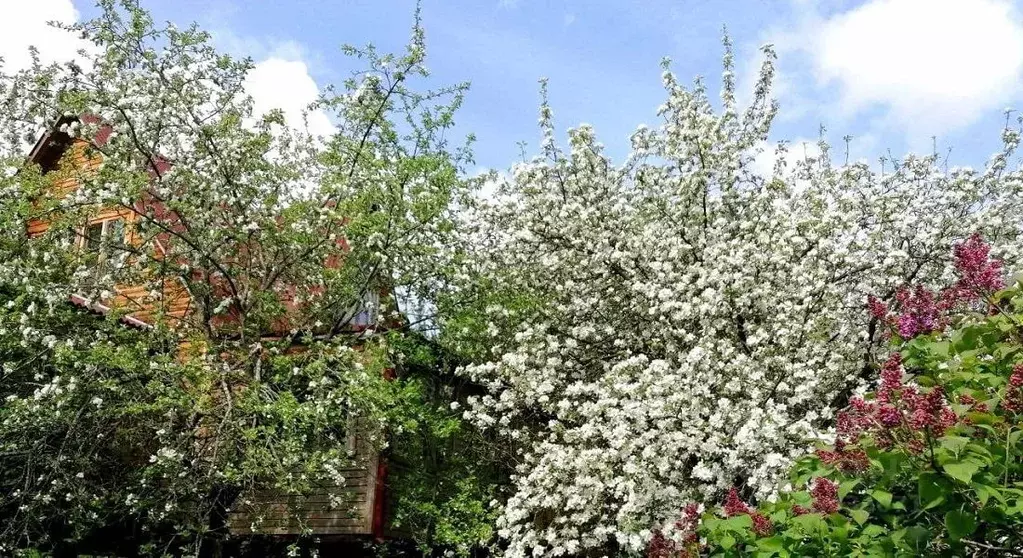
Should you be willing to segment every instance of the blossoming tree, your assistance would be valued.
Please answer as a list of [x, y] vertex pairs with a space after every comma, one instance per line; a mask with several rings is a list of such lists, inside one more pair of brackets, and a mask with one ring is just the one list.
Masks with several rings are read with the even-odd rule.
[[[156, 25], [134, 1], [101, 0], [99, 17], [67, 28], [90, 45], [75, 63], [34, 66], [0, 78], [0, 128], [5, 172], [0, 177], [0, 397], [0, 555], [27, 547], [60, 552], [124, 544], [118, 553], [200, 554], [226, 538], [225, 514], [239, 496], [269, 489], [303, 495], [320, 485], [345, 487], [345, 469], [352, 466], [351, 431], [364, 426], [369, 445], [381, 447], [381, 425], [432, 429], [415, 384], [385, 381], [383, 368], [400, 363], [384, 339], [408, 331], [405, 301], [430, 301], [450, 266], [454, 212], [470, 184], [457, 176], [470, 153], [444, 139], [465, 87], [418, 92], [411, 83], [426, 74], [423, 32], [417, 20], [407, 52], [399, 56], [349, 48], [368, 67], [310, 107], [328, 113], [336, 131], [328, 137], [314, 137], [301, 122], [286, 122], [279, 111], [257, 115], [243, 85], [252, 62], [224, 56], [199, 29]], [[26, 160], [27, 147], [46, 131], [43, 149], [75, 144], [59, 161]], [[99, 212], [115, 212], [120, 220], [92, 221]]]
[[938, 171], [935, 157], [910, 157], [881, 171], [863, 163], [836, 165], [822, 141], [821, 156], [793, 158], [779, 145], [773, 176], [760, 176], [753, 168], [777, 109], [769, 96], [775, 66], [770, 48], [748, 104], [738, 103], [728, 41], [719, 108], [712, 105], [703, 82], [683, 88], [665, 62], [663, 81], [668, 99], [658, 108], [659, 125], [639, 128], [631, 137], [632, 150], [622, 164], [612, 163], [589, 125], [570, 130], [566, 149], [556, 143], [550, 105], [541, 104], [542, 155], [515, 166], [491, 202], [483, 202], [471, 219], [474, 251], [462, 275], [461, 296], [448, 319], [447, 341], [476, 358], [463, 374], [488, 387], [488, 394], [471, 401], [464, 415], [509, 441], [508, 460], [516, 465], [512, 494], [503, 502], [499, 528], [512, 556], [594, 555], [607, 551], [642, 552], [651, 536], [650, 526], [675, 518], [682, 506], [740, 485], [743, 494], [769, 499], [780, 476], [813, 439], [827, 438], [834, 411], [871, 374], [880, 323], [862, 311], [870, 293], [890, 302], [907, 280], [928, 285], [949, 275], [945, 256], [954, 242], [979, 229], [1014, 266], [1019, 243], [1022, 174], [1007, 168], [1020, 132], [1005, 128], [1005, 146], [983, 170]]

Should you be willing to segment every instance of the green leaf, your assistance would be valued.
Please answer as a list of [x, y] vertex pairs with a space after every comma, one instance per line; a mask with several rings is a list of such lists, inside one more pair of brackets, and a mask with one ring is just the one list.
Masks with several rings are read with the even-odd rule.
[[804, 491], [799, 491], [801, 492], [796, 492], [791, 495], [792, 502], [800, 505], [804, 507], [808, 507], [812, 506], [812, 496], [808, 492]]
[[738, 515], [721, 521], [720, 528], [725, 531], [743, 533], [753, 527], [752, 518], [748, 515], [744, 514], [742, 515]]
[[885, 534], [888, 530], [883, 527], [875, 524], [870, 524], [863, 528], [862, 535], [872, 538]]
[[792, 519], [792, 524], [804, 533], [809, 534], [821, 533], [826, 531], [827, 527], [821, 515], [816, 513], [812, 513], [799, 516]]
[[976, 518], [971, 514], [956, 510], [945, 513], [945, 525], [951, 539], [957, 541], [973, 533], [977, 526]]
[[891, 506], [892, 500], [892, 494], [886, 491], [878, 489], [879, 490], [873, 490], [870, 494], [881, 506], [887, 509]]
[[962, 436], [950, 436], [943, 436], [939, 441], [939, 445], [956, 455], [960, 454], [970, 441], [970, 439]]
[[969, 461], [963, 461], [959, 462], [953, 462], [944, 464], [943, 467], [946, 473], [953, 478], [967, 484], [969, 484], [973, 476], [979, 469], [978, 465]]
[[931, 353], [943, 359], [947, 358], [949, 354], [950, 346], [950, 341], [937, 341], [930, 344], [930, 349]]
[[990, 413], [971, 412], [967, 414], [967, 417], [972, 424], [977, 425], [981, 425], [994, 424], [998, 422], [999, 418]]
[[838, 514], [829, 514], [826, 518], [833, 526], [838, 527], [844, 527], [848, 526], [850, 522], [847, 518], [842, 515]]
[[840, 500], [843, 500], [849, 492], [859, 484], [859, 480], [854, 479], [841, 482], [838, 488], [838, 495]]
[[970, 458], [977, 458], [982, 459], [984, 463], [991, 464], [992, 455], [988, 448], [983, 445], [974, 442], [970, 442], [966, 446], [967, 451], [972, 454]]
[[702, 520], [702, 527], [711, 532], [717, 531], [719, 527], [722, 520], [716, 517], [708, 517]]
[[1007, 441], [1009, 446], [1015, 446], [1019, 441], [1021, 436], [1023, 436], [1023, 430], [1015, 430], [1011, 431], [1007, 437]]
[[736, 543], [736, 539], [730, 535], [725, 534], [719, 541], [719, 546], [724, 549], [727, 550], [733, 547]]
[[981, 505], [981, 506], [985, 506], [992, 495], [993, 489], [985, 485], [978, 485], [980, 484], [974, 486], [974, 491]]
[[905, 540], [911, 549], [918, 552], [925, 548], [930, 537], [930, 532], [925, 528], [915, 525], [906, 529]]
[[866, 510], [855, 509], [849, 510], [849, 514], [856, 523], [861, 526], [869, 519], [869, 514]]
[[784, 539], [779, 536], [773, 536], [773, 537], [758, 539], [756, 544], [759, 549], [768, 552], [776, 552], [782, 550], [784, 547]]
[[980, 335], [980, 331], [975, 327], [967, 327], [953, 333], [951, 340], [956, 352], [960, 353], [969, 350], [976, 346], [976, 342]]
[[1006, 515], [1003, 509], [997, 506], [989, 506], [980, 510], [980, 517], [987, 523], [999, 524], [1006, 521]]
[[907, 459], [904, 454], [895, 452], [884, 452], [878, 456], [884, 470], [884, 477], [889, 479], [895, 477], [901, 470], [901, 465]]
[[921, 508], [925, 510], [930, 509], [942, 503], [945, 499], [945, 490], [939, 483], [940, 478], [937, 474], [931, 473], [923, 473], [918, 480], [918, 494]]

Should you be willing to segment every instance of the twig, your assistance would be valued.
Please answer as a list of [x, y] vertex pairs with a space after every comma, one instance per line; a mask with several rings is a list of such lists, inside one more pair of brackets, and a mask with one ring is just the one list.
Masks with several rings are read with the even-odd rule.
[[1000, 547], [967, 539], [961, 539], [961, 542], [969, 546], [995, 551], [999, 552], [1006, 556], [1012, 556], [1023, 557], [1023, 553], [1008, 548]]

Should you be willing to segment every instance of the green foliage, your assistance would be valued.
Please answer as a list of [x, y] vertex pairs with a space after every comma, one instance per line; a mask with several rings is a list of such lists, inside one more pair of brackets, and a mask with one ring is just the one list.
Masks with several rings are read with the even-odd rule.
[[461, 418], [460, 401], [477, 389], [451, 373], [457, 362], [453, 355], [427, 337], [406, 336], [395, 340], [391, 350], [402, 356], [397, 368], [398, 376], [395, 381], [400, 391], [390, 423], [395, 425], [390, 432], [388, 485], [394, 495], [391, 512], [392, 528], [415, 542], [420, 552], [445, 549], [464, 556], [491, 543], [495, 535], [493, 525], [498, 509], [490, 504], [500, 496], [499, 489], [507, 483], [508, 466], [502, 462], [494, 441], [483, 436]]
[[[344, 427], [353, 418], [382, 424], [393, 387], [382, 377], [381, 358], [369, 346], [359, 353], [311, 344], [304, 353], [272, 357], [261, 381], [201, 361], [180, 358], [176, 344], [155, 331], [127, 327], [112, 317], [104, 318], [69, 305], [45, 309], [44, 302], [5, 287], [0, 318], [0, 360], [4, 361], [0, 415], [0, 514], [4, 519], [0, 540], [7, 552], [25, 545], [50, 550], [92, 548], [98, 551], [140, 552], [153, 554], [195, 552], [224, 537], [223, 516], [239, 494], [254, 486], [305, 494], [348, 464]], [[26, 313], [33, 318], [31, 335], [21, 335]]]
[[[710, 514], [704, 521], [699, 534], [707, 538], [710, 556], [893, 556], [897, 555], [976, 556], [1011, 556], [1023, 554], [1023, 443], [1023, 419], [1018, 386], [1023, 382], [1023, 299], [1019, 286], [998, 293], [988, 301], [993, 312], [961, 316], [949, 334], [932, 333], [904, 342], [894, 340], [910, 382], [917, 384], [923, 397], [940, 389], [944, 403], [955, 413], [948, 428], [896, 426], [860, 438], [855, 446], [825, 448], [798, 461], [790, 474], [791, 491], [782, 493], [776, 502], [762, 504], [755, 512], [770, 519], [770, 532], [758, 536], [740, 516], [722, 520]], [[816, 511], [812, 487], [819, 478], [837, 482], [840, 507], [834, 514]], [[856, 467], [836, 456], [851, 456], [857, 449], [865, 452], [865, 467]], [[876, 392], [865, 396], [866, 403], [878, 401]]]

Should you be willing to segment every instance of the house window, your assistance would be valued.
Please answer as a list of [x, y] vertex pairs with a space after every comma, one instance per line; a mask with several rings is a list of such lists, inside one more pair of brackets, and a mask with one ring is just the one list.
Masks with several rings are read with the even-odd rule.
[[380, 301], [379, 293], [374, 290], [369, 290], [364, 294], [360, 305], [357, 309], [351, 323], [355, 326], [370, 326], [376, 324], [378, 317]]
[[55, 132], [45, 139], [45, 145], [40, 151], [37, 160], [43, 174], [49, 173], [58, 169], [61, 158], [71, 145], [72, 141], [70, 137], [65, 133], [59, 132]]
[[90, 223], [84, 228], [81, 237], [81, 247], [85, 252], [96, 255], [97, 261], [102, 262], [110, 254], [112, 249], [123, 246], [125, 242], [125, 227], [123, 218], [118, 217]]

